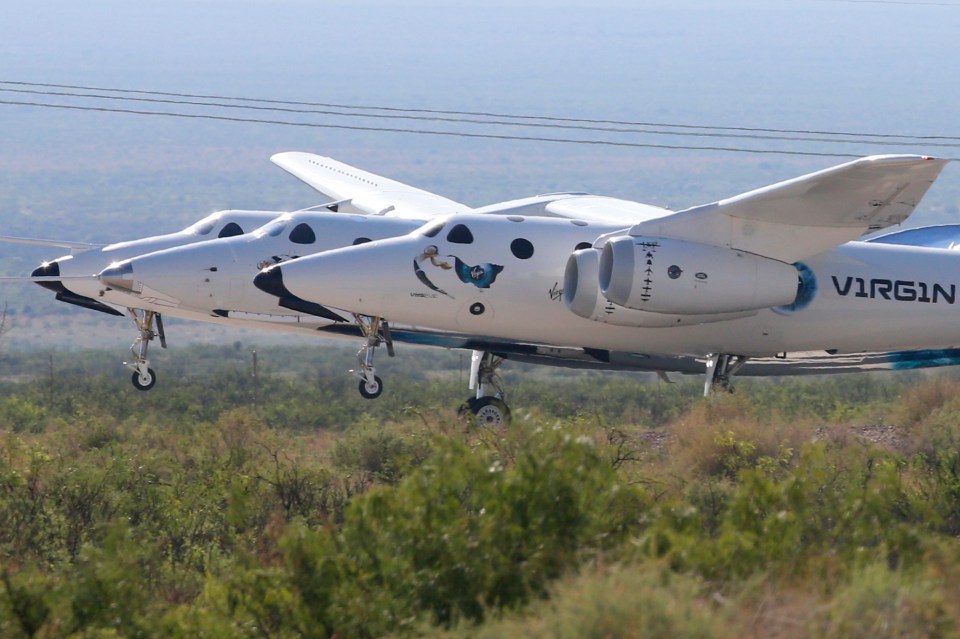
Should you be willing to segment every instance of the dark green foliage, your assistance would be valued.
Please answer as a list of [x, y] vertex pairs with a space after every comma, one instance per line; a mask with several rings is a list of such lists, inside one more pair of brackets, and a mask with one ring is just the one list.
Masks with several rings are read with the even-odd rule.
[[[259, 375], [252, 378], [244, 348], [199, 348], [197, 360], [170, 359], [163, 385], [147, 395], [130, 389], [125, 375], [90, 374], [100, 355], [64, 356], [56, 394], [41, 380], [10, 376], [0, 387], [0, 636], [363, 637], [507, 631], [544, 637], [567, 625], [603, 637], [611, 615], [651, 636], [705, 636], [711, 625], [727, 624], [733, 636], [766, 613], [767, 601], [805, 601], [795, 635], [845, 636], [860, 615], [876, 628], [888, 624], [915, 636], [949, 636], [960, 624], [960, 545], [960, 417], [949, 379], [909, 384], [895, 377], [745, 383], [735, 397], [699, 399], [700, 385], [645, 385], [634, 377], [536, 372], [509, 388], [518, 419], [507, 431], [468, 430], [451, 410], [461, 398], [457, 357], [437, 356], [440, 368], [424, 375], [431, 356], [420, 350], [409, 355], [410, 375], [390, 374], [390, 395], [372, 404], [355, 395], [355, 380], [343, 374], [353, 354], [339, 350], [321, 364], [296, 351], [261, 351]], [[860, 440], [861, 426], [827, 421], [886, 414], [903, 419], [894, 445]], [[605, 611], [605, 598], [625, 587], [648, 614], [631, 625], [629, 605]], [[624, 571], [622, 578], [591, 577], [591, 568]], [[30, 358], [16, 356], [4, 365], [31, 367]], [[544, 609], [545, 626], [523, 616]], [[890, 410], [890, 402], [903, 392], [902, 413]]]

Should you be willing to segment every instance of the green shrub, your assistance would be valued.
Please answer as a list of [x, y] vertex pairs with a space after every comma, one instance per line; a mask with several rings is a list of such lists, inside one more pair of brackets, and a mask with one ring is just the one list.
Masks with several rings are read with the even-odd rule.
[[698, 579], [664, 570], [654, 565], [619, 566], [600, 571], [591, 570], [581, 575], [563, 580], [551, 593], [550, 601], [536, 603], [521, 615], [512, 615], [500, 620], [492, 620], [479, 627], [463, 626], [445, 636], [478, 639], [493, 639], [501, 637], [523, 637], [531, 639], [607, 639], [613, 637], [625, 639], [719, 639], [735, 635], [726, 625], [728, 619], [709, 602], [704, 584]]
[[948, 602], [941, 585], [933, 580], [907, 572], [891, 570], [881, 564], [871, 564], [855, 574], [851, 580], [814, 619], [811, 625], [811, 635], [825, 639], [874, 639], [884, 637], [903, 639], [938, 639], [956, 636], [958, 601]]

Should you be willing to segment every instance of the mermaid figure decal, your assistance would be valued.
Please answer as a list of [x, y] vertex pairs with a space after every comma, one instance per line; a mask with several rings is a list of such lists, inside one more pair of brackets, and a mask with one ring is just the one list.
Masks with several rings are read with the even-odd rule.
[[458, 257], [454, 255], [446, 256], [453, 259], [453, 265], [439, 257], [438, 248], [434, 245], [430, 245], [413, 261], [414, 271], [418, 279], [430, 289], [448, 297], [454, 297], [435, 285], [426, 274], [420, 265], [426, 262], [442, 270], [453, 270], [462, 282], [474, 285], [479, 288], [489, 288], [495, 281], [498, 275], [503, 269], [502, 265], [487, 263], [475, 265], [470, 265], [464, 262]]

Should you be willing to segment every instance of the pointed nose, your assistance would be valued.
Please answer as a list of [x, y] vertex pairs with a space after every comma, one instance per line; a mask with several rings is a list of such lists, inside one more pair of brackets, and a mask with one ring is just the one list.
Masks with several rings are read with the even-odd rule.
[[274, 266], [261, 271], [253, 280], [254, 285], [259, 289], [264, 292], [279, 298], [293, 297], [291, 293], [284, 284], [282, 271], [280, 266]]
[[[43, 263], [31, 273], [31, 277], [60, 277], [60, 267], [57, 261]], [[64, 286], [61, 282], [51, 281], [36, 282], [40, 286], [59, 294], [66, 290]]]

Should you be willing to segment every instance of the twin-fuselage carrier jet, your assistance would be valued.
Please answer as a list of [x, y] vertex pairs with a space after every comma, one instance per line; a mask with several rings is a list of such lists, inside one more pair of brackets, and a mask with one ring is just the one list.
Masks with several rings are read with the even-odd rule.
[[362, 340], [355, 374], [363, 397], [379, 397], [384, 385], [374, 366], [374, 352], [383, 344], [392, 355], [394, 342], [472, 350], [471, 397], [464, 405], [481, 423], [500, 424], [510, 416], [496, 371], [505, 359], [573, 367], [705, 374], [705, 392], [729, 386], [731, 376], [806, 374], [960, 365], [956, 322], [959, 225], [917, 228], [859, 239], [905, 222], [945, 165], [944, 160], [908, 155], [871, 156], [680, 212], [620, 199], [576, 193], [550, 194], [473, 208], [324, 157], [290, 151], [271, 160], [323, 194], [328, 203], [295, 212], [223, 211], [177, 233], [105, 246], [13, 238], [4, 239], [67, 247], [73, 253], [43, 264], [28, 278], [54, 291], [60, 300], [112, 314], [133, 316], [137, 329], [130, 366], [135, 387], [146, 391], [157, 381], [146, 354], [156, 336], [165, 345], [162, 315]]

